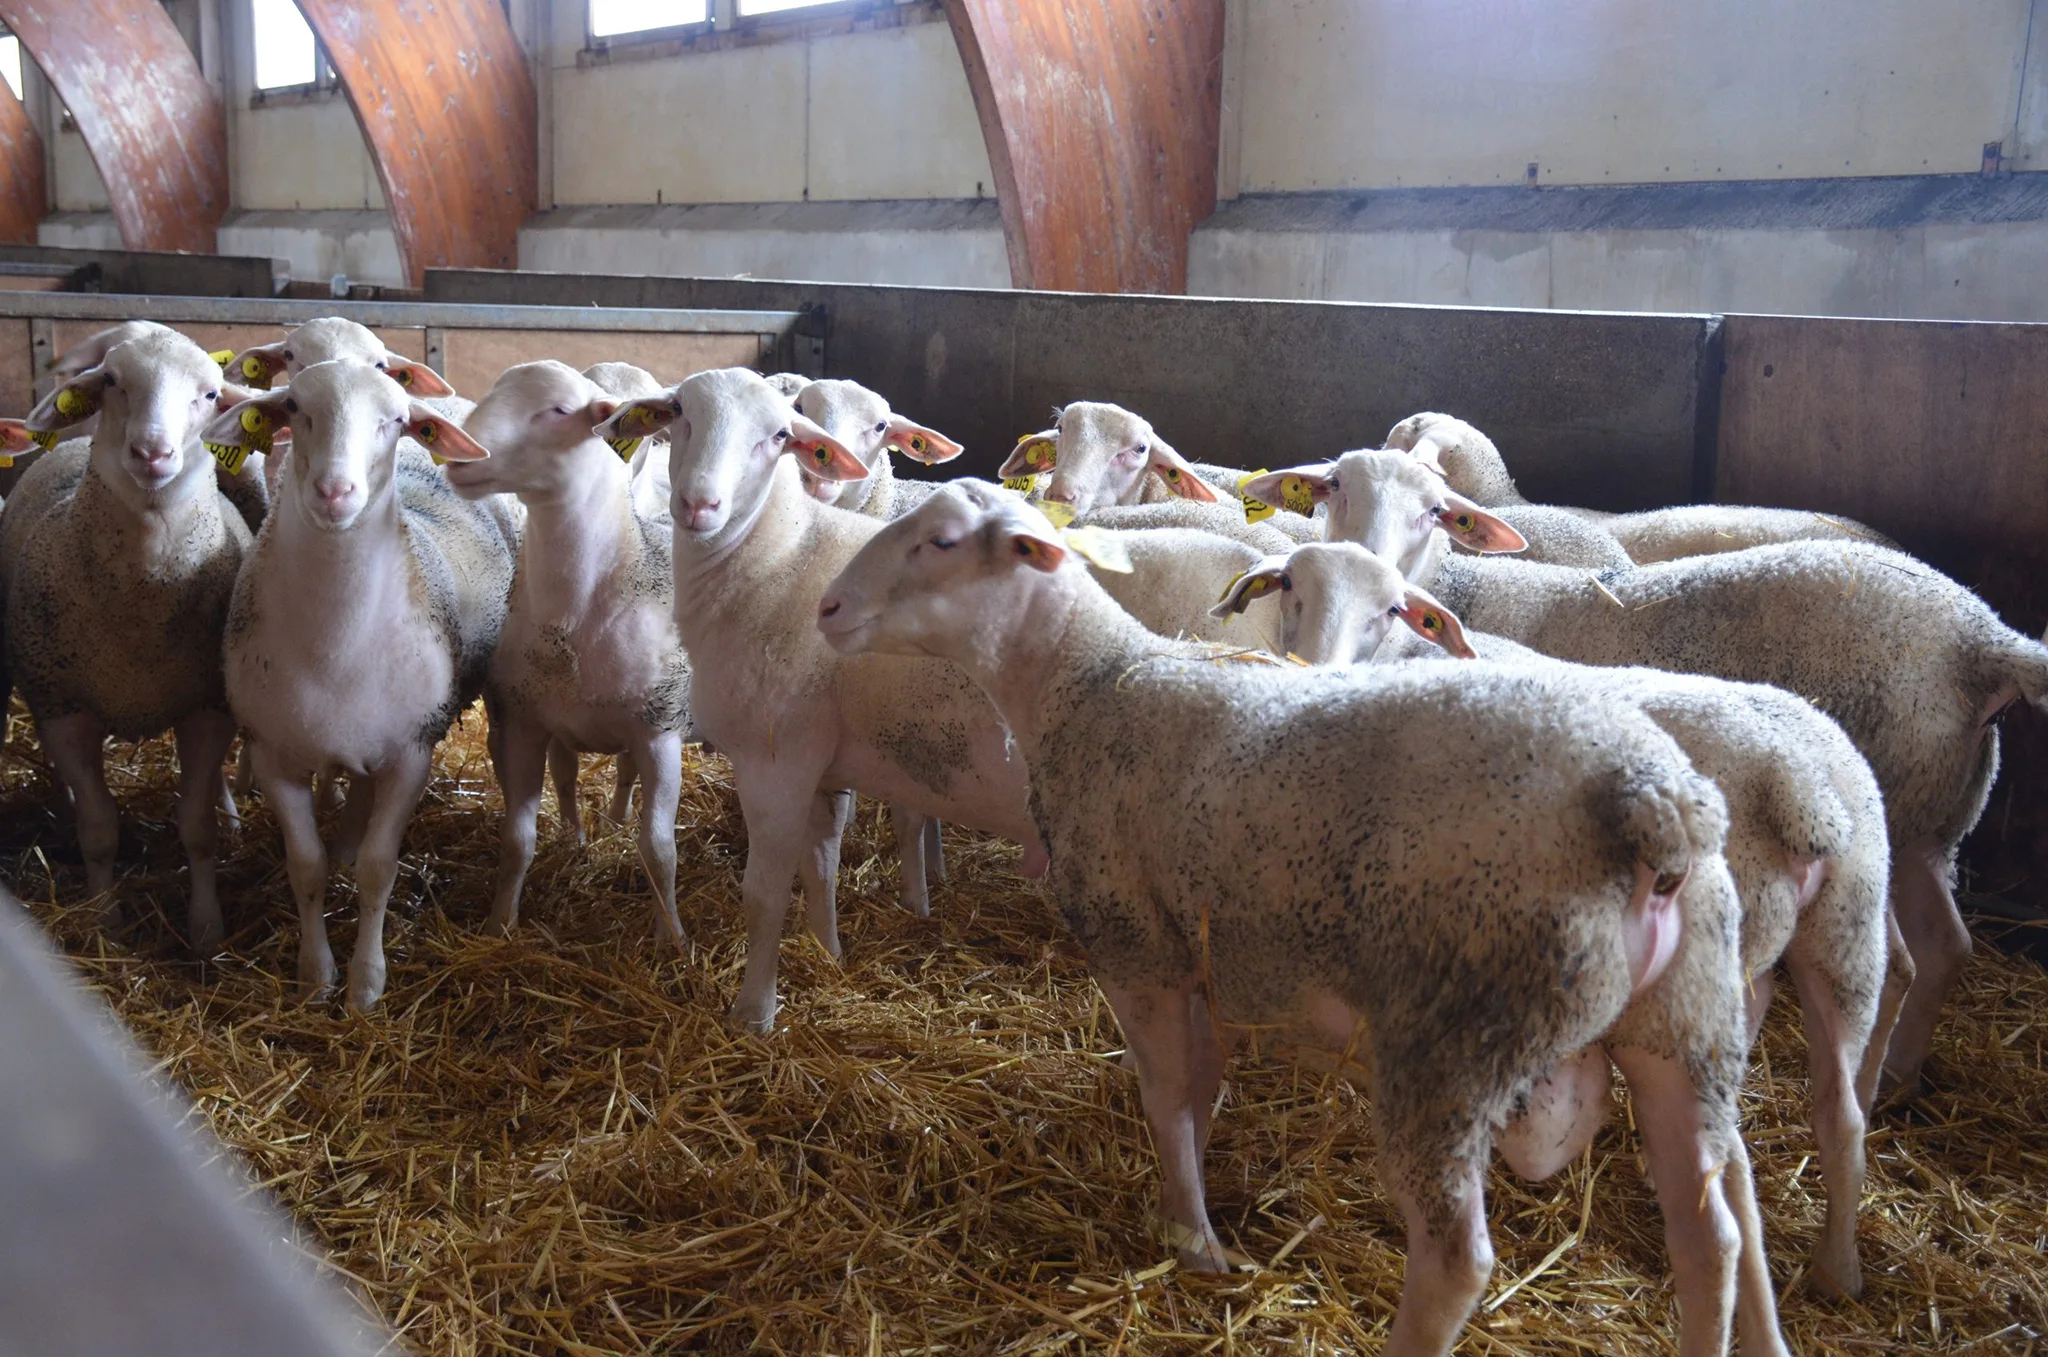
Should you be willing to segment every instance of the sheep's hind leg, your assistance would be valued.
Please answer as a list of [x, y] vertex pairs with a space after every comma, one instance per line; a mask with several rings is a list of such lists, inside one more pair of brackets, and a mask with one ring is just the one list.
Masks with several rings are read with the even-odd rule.
[[548, 772], [554, 788], [559, 816], [564, 830], [571, 842], [579, 846], [586, 842], [586, 832], [577, 792], [579, 761], [577, 753], [561, 740], [550, 740], [546, 753]]
[[850, 791], [819, 791], [815, 796], [806, 831], [807, 849], [798, 862], [799, 877], [805, 895], [808, 925], [814, 937], [835, 961], [843, 954], [836, 926], [836, 889], [843, 833], [854, 813], [854, 794]]
[[1435, 1357], [1449, 1353], [1484, 1291], [1494, 1266], [1494, 1254], [1486, 1221], [1482, 1159], [1432, 1151], [1428, 1144], [1400, 1145], [1398, 1132], [1388, 1129], [1381, 1155], [1381, 1181], [1405, 1218], [1407, 1251], [1401, 1295], [1383, 1353], [1388, 1357]]
[[656, 732], [619, 760], [622, 780], [628, 768], [635, 769], [643, 789], [642, 812], [638, 828], [640, 857], [654, 893], [656, 941], [666, 948], [680, 951], [687, 948], [675, 897], [677, 811], [681, 777], [681, 736], [675, 732]]
[[225, 939], [217, 885], [217, 858], [219, 830], [217, 803], [224, 789], [223, 765], [236, 730], [232, 717], [221, 711], [199, 711], [187, 716], [174, 727], [181, 780], [178, 811], [180, 836], [188, 857], [190, 888], [187, 925], [189, 943], [196, 956], [207, 957], [219, 951]]
[[1907, 1093], [1917, 1087], [1944, 1003], [1972, 952], [1973, 942], [1952, 895], [1946, 861], [1932, 845], [1921, 845], [1894, 855], [1893, 896], [1897, 917], [1916, 971], [1888, 1045], [1884, 1066], [1885, 1080]]
[[929, 841], [928, 828], [935, 827], [937, 823], [901, 805], [892, 804], [889, 808], [898, 853], [900, 878], [899, 899], [901, 906], [916, 917], [929, 917], [930, 911], [927, 883], [928, 868], [927, 849]]

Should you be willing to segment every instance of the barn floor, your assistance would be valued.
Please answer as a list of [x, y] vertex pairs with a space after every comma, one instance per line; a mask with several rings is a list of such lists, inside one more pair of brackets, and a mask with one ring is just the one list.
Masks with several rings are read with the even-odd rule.
[[[629, 835], [609, 831], [583, 852], [566, 845], [548, 814], [517, 937], [481, 936], [496, 854], [497, 808], [474, 716], [448, 745], [405, 856], [389, 934], [391, 987], [370, 1019], [299, 1002], [289, 987], [296, 936], [277, 835], [259, 801], [223, 857], [229, 951], [203, 966], [181, 952], [183, 865], [171, 820], [168, 741], [121, 749], [114, 781], [133, 839], [121, 888], [131, 923], [104, 937], [85, 908], [73, 844], [47, 818], [39, 754], [17, 704], [0, 773], [0, 870], [258, 1181], [411, 1350], [450, 1354], [754, 1349], [794, 1353], [1377, 1351], [1399, 1290], [1399, 1222], [1374, 1186], [1368, 1107], [1349, 1083], [1269, 1054], [1236, 1059], [1207, 1169], [1220, 1234], [1265, 1268], [1222, 1280], [1178, 1275], [1150, 1222], [1158, 1174], [1108, 1011], [1009, 847], [954, 832], [929, 922], [899, 912], [885, 815], [864, 802], [841, 884], [843, 968], [794, 932], [783, 944], [784, 1024], [771, 1039], [734, 1038], [720, 1021], [740, 973], [741, 822], [722, 762], [697, 757], [686, 772], [680, 903], [695, 946], [686, 959], [657, 954]], [[1754, 1070], [1747, 1120], [1788, 1341], [1801, 1354], [2048, 1351], [2048, 978], [2035, 964], [1980, 947], [1940, 1037], [1927, 1096], [1875, 1118], [1862, 1238], [1868, 1289], [1860, 1305], [1818, 1300], [1799, 1281], [1821, 1214], [1796, 1005], [1779, 996]], [[1676, 1329], [1656, 1210], [1621, 1115], [1578, 1166], [1533, 1189], [1494, 1175], [1495, 1283], [1459, 1350], [1477, 1353], [1674, 1353]], [[354, 913], [343, 887], [334, 902], [336, 951], [344, 957]], [[588, 807], [608, 789], [608, 766], [585, 777]]]

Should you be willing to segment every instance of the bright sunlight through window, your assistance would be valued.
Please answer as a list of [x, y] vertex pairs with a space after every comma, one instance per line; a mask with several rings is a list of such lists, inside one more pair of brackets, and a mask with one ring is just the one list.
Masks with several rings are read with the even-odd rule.
[[836, 3], [836, 0], [739, 0], [738, 13], [744, 17], [815, 7], [822, 4]]
[[23, 97], [21, 46], [18, 38], [10, 34], [0, 38], [0, 75], [18, 100]]
[[592, 37], [604, 37], [706, 21], [708, 0], [590, 0], [589, 12]]
[[312, 31], [299, 11], [294, 0], [251, 0], [252, 32], [255, 57], [255, 82], [258, 89], [266, 90], [313, 85], [317, 80], [316, 42]]

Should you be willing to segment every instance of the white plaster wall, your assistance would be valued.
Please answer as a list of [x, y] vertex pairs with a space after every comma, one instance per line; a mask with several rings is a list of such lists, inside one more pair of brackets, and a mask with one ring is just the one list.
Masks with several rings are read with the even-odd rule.
[[74, 128], [60, 130], [54, 139], [46, 143], [50, 148], [51, 189], [55, 210], [63, 212], [104, 211], [109, 209], [110, 201], [105, 184], [81, 134]]
[[312, 102], [251, 106], [245, 95], [235, 102], [234, 203], [242, 209], [382, 209], [386, 204], [370, 156], [350, 106], [339, 94]]
[[1979, 168], [1984, 143], [2003, 140], [2007, 156], [2026, 155], [2047, 121], [2037, 89], [2027, 91], [2025, 129], [2019, 123], [2030, 0], [1577, 0], [1568, 4], [1467, 0], [1361, 4], [1356, 0], [1226, 0], [1231, 7], [1224, 193], [1519, 183], [1533, 160], [1545, 185], [1969, 172]]

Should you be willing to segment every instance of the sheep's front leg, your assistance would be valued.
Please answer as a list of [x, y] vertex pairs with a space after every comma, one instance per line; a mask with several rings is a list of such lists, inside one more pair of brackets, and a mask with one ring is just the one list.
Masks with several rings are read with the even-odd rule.
[[657, 732], [637, 744], [620, 762], [619, 780], [627, 786], [628, 769], [636, 770], [643, 788], [642, 811], [638, 827], [641, 862], [650, 879], [655, 898], [655, 931], [658, 943], [681, 951], [686, 945], [675, 898], [677, 808], [680, 794], [682, 742], [680, 732]]
[[360, 907], [359, 927], [348, 975], [348, 1005], [353, 1012], [365, 1012], [381, 998], [387, 980], [383, 936], [387, 908], [394, 884], [403, 833], [425, 789], [430, 771], [431, 747], [408, 748], [370, 780], [375, 796], [357, 867]]
[[309, 1000], [333, 985], [336, 967], [324, 925], [324, 895], [329, 863], [319, 832], [315, 810], [316, 797], [306, 769], [286, 767], [260, 742], [254, 748], [253, 769], [260, 791], [278, 823], [284, 841], [287, 871], [299, 917], [300, 927], [297, 974]]
[[1438, 1357], [1448, 1354], [1483, 1293], [1495, 1261], [1485, 1215], [1484, 1184], [1480, 1163], [1426, 1143], [1402, 1143], [1403, 1132], [1389, 1127], [1380, 1157], [1382, 1184], [1405, 1218], [1407, 1251], [1401, 1295], [1384, 1351], [1385, 1357]]
[[79, 713], [37, 722], [39, 740], [73, 801], [78, 843], [85, 863], [88, 897], [104, 897], [101, 922], [108, 927], [120, 923], [120, 904], [112, 897], [118, 836], [118, 806], [106, 784], [104, 770], [104, 728], [95, 716]]
[[569, 746], [560, 740], [550, 740], [546, 753], [548, 770], [555, 792], [559, 817], [570, 841], [580, 847], [587, 841], [577, 790], [579, 767], [578, 754]]
[[836, 888], [843, 834], [854, 813], [854, 794], [850, 791], [819, 791], [815, 794], [806, 832], [807, 849], [798, 861], [799, 878], [805, 896], [808, 926], [814, 937], [835, 961], [843, 954], [836, 928]]
[[1715, 1357], [1726, 1352], [1733, 1321], [1740, 1320], [1744, 1356], [1784, 1354], [1763, 1251], [1747, 1155], [1732, 1125], [1732, 1108], [1716, 1109], [1700, 1094], [1681, 1059], [1620, 1046], [1611, 1051], [1629, 1086], [1664, 1221], [1680, 1314], [1681, 1357]]
[[544, 787], [545, 764], [553, 752], [548, 732], [531, 714], [514, 708], [506, 713], [500, 724], [502, 789], [504, 805], [499, 876], [488, 927], [498, 933], [509, 933], [517, 924], [524, 880], [536, 851], [537, 820]]
[[944, 884], [947, 878], [943, 847], [942, 822], [934, 817], [927, 817], [924, 827], [924, 863], [927, 880]]
[[777, 1008], [776, 985], [781, 931], [790, 903], [791, 884], [806, 856], [815, 850], [816, 780], [778, 768], [770, 776], [749, 776], [744, 769], [738, 772], [739, 790], [748, 839], [748, 855], [742, 883], [742, 896], [748, 919], [747, 955], [741, 988], [730, 1011], [732, 1020], [761, 1035], [772, 1031]]
[[[1206, 1137], [1207, 1105], [1214, 1095], [1202, 1042], [1214, 1047], [1213, 1035], [1196, 1031], [1195, 1013], [1207, 1015], [1191, 980], [1179, 986], [1125, 985], [1095, 977], [1121, 1027], [1136, 1062], [1142, 1105], [1161, 1162], [1163, 1183], [1162, 1209], [1181, 1264], [1194, 1271], [1225, 1272], [1230, 1267], [1207, 1214], [1200, 1150]], [[1220, 1052], [1212, 1066], [1220, 1072]]]
[[899, 900], [902, 907], [918, 918], [929, 917], [930, 910], [927, 886], [927, 867], [928, 827], [934, 827], [937, 823], [903, 806], [892, 804], [889, 809], [898, 852], [900, 877]]
[[191, 879], [187, 934], [194, 954], [203, 957], [214, 955], [224, 943], [224, 930], [217, 890], [216, 858], [220, 831], [216, 805], [224, 790], [223, 766], [236, 729], [232, 718], [223, 711], [200, 711], [189, 714], [174, 727], [180, 773], [178, 816], [181, 840], [187, 853]]
[[637, 773], [636, 766], [630, 758], [622, 757], [616, 763], [614, 787], [609, 809], [609, 817], [614, 824], [624, 825], [631, 806], [632, 792]]

